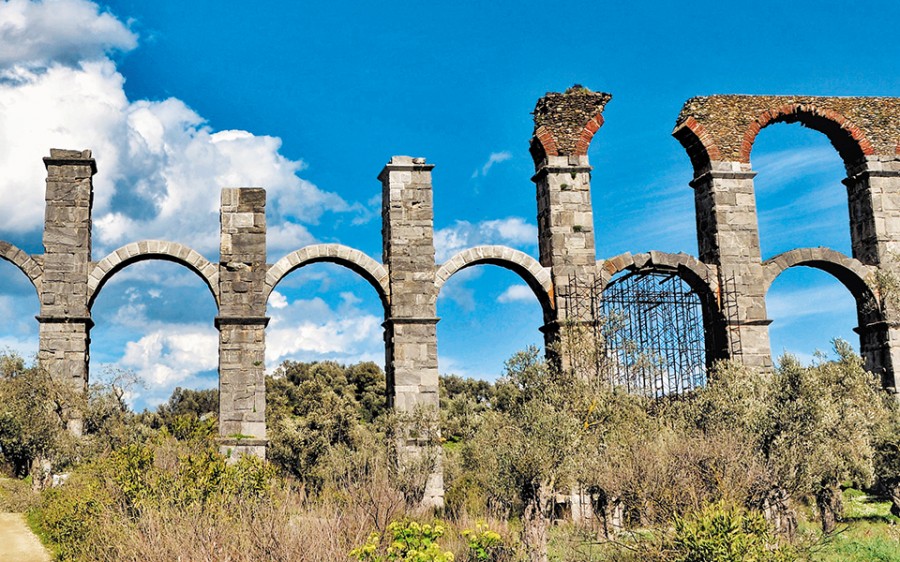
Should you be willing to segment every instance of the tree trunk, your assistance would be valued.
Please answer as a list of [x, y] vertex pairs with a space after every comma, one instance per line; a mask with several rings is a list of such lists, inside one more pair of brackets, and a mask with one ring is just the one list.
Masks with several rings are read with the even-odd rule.
[[596, 516], [600, 519], [603, 538], [608, 539], [613, 539], [624, 529], [624, 505], [620, 498], [616, 496], [612, 496], [602, 489], [598, 489], [592, 494], [593, 508]]
[[829, 480], [823, 483], [816, 495], [817, 504], [819, 509], [823, 532], [828, 535], [833, 532], [836, 526], [836, 523], [841, 517], [843, 510], [840, 487], [836, 481]]
[[890, 509], [890, 513], [897, 517], [900, 517], [900, 479], [894, 479], [888, 484], [887, 488], [888, 494], [891, 500], [892, 504]]
[[530, 562], [548, 562], [548, 532], [550, 524], [549, 509], [545, 509], [547, 505], [547, 492], [538, 487], [530, 492], [526, 498], [523, 516], [523, 540]]
[[788, 493], [781, 487], [775, 486], [766, 492], [759, 506], [764, 516], [776, 533], [790, 540], [792, 540], [797, 528], [797, 523], [796, 514], [790, 506]]
[[37, 457], [32, 460], [30, 474], [32, 478], [32, 488], [34, 492], [39, 492], [49, 487], [52, 480], [52, 465], [48, 458]]

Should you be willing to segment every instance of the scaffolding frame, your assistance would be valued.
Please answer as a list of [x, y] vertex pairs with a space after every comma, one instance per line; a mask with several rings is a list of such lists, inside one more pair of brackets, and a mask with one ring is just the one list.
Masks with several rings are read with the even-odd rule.
[[570, 278], [565, 299], [568, 315], [563, 327], [562, 343], [566, 348], [570, 368], [631, 392], [657, 398], [689, 392], [707, 383], [707, 345], [702, 298], [674, 272], [646, 270], [628, 272], [614, 279], [604, 288], [600, 279], [590, 283], [579, 282], [574, 276]]

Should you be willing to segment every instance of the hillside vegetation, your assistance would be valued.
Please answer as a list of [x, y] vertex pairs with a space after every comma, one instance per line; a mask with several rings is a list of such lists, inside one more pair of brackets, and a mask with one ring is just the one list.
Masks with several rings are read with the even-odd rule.
[[[552, 368], [531, 348], [513, 356], [496, 384], [446, 375], [441, 382], [440, 432], [424, 432], [431, 452], [416, 462], [396, 462], [395, 436], [434, 419], [429, 412], [400, 417], [384, 408], [385, 376], [375, 364], [284, 363], [267, 385], [268, 461], [246, 457], [231, 460], [217, 452], [217, 391], [179, 389], [155, 412], [131, 413], [124, 403], [126, 376], [92, 387], [87, 397], [75, 396], [17, 357], [0, 359], [0, 447], [3, 469], [12, 478], [0, 486], [0, 501], [7, 510], [28, 510], [30, 522], [60, 560], [370, 561], [667, 560], [693, 561], [900, 560], [896, 515], [900, 514], [900, 414], [895, 399], [885, 394], [845, 343], [836, 342], [836, 359], [821, 358], [808, 368], [785, 356], [773, 374], [759, 374], [727, 361], [718, 365], [707, 387], [680, 397], [652, 398], [626, 393], [581, 375]], [[441, 456], [445, 477], [447, 506], [438, 514], [418, 508], [426, 477]], [[84, 437], [75, 440], [65, 429], [68, 418], [84, 419]]]

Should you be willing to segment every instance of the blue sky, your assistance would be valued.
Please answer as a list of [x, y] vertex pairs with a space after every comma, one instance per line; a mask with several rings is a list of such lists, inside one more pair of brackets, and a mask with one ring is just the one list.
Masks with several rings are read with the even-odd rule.
[[[16, 0], [0, 2], [0, 193], [8, 204], [0, 237], [39, 254], [44, 174], [41, 158], [52, 147], [93, 149], [100, 171], [95, 180], [95, 260], [128, 241], [160, 237], [189, 244], [214, 261], [218, 252], [217, 197], [222, 186], [251, 185], [269, 189], [269, 261], [311, 242], [342, 242], [380, 259], [379, 171], [392, 154], [423, 156], [433, 163], [436, 236], [439, 260], [462, 248], [483, 243], [508, 244], [536, 256], [533, 169], [527, 150], [533, 105], [546, 91], [561, 91], [575, 83], [614, 94], [590, 151], [598, 258], [653, 249], [696, 254], [690, 162], [670, 134], [681, 105], [691, 96], [719, 93], [900, 96], [900, 51], [895, 30], [900, 8], [895, 2], [819, 2], [796, 9], [779, 2], [681, 2], [603, 3], [476, 2], [418, 3], [142, 1]], [[94, 309], [92, 375], [102, 377], [118, 369], [134, 370], [146, 383], [132, 398], [137, 407], [154, 406], [178, 386], [207, 387], [216, 385], [215, 307], [200, 279], [175, 265], [129, 266], [102, 290]], [[824, 136], [795, 125], [776, 125], [761, 132], [753, 152], [763, 258], [800, 246], [827, 246], [850, 253], [842, 164]], [[380, 305], [372, 288], [339, 267], [319, 263], [288, 277], [270, 302], [269, 368], [288, 359], [383, 360]], [[494, 379], [511, 353], [539, 340], [540, 308], [513, 274], [486, 265], [463, 272], [446, 285], [438, 304], [440, 371]], [[825, 273], [798, 268], [777, 279], [768, 298], [773, 350], [808, 357], [838, 335], [855, 343], [853, 298]], [[37, 299], [25, 280], [7, 263], [0, 265], [0, 344], [30, 356], [37, 349]]]

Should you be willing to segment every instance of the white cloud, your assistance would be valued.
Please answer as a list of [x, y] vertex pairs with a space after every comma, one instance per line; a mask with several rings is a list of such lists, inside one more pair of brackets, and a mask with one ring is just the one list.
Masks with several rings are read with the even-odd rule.
[[124, 356], [119, 362], [120, 366], [134, 371], [140, 379], [151, 389], [164, 387], [168, 390], [196, 376], [199, 372], [217, 369], [218, 336], [213, 328], [198, 324], [167, 324], [152, 331], [138, 340], [126, 343]]
[[455, 254], [464, 249], [483, 244], [503, 244], [521, 248], [534, 248], [537, 244], [537, 227], [518, 217], [509, 217], [503, 219], [491, 220], [474, 223], [458, 220], [452, 226], [436, 230], [434, 236], [437, 262], [442, 263], [449, 259]]
[[486, 176], [494, 165], [512, 159], [512, 153], [508, 151], [502, 151], [491, 153], [487, 161], [480, 169], [476, 169], [473, 173], [472, 178], [482, 177]]
[[[182, 242], [211, 257], [218, 252], [220, 188], [248, 186], [266, 188], [268, 221], [276, 225], [269, 238], [269, 252], [285, 252], [316, 241], [304, 225], [316, 224], [325, 212], [351, 213], [355, 222], [368, 220], [373, 214], [362, 205], [345, 201], [337, 194], [324, 191], [298, 176], [306, 164], [281, 155], [281, 139], [237, 130], [215, 131], [183, 101], [173, 98], [161, 101], [129, 100], [124, 91], [124, 78], [104, 53], [113, 48], [132, 49], [135, 38], [122, 23], [85, 0], [56, 0], [43, 3], [13, 2], [0, 5], [0, 37], [14, 38], [18, 34], [35, 35], [28, 47], [0, 46], [0, 86], [0, 165], [5, 172], [0, 184], [0, 195], [7, 203], [3, 232], [28, 233], [40, 230], [44, 212], [43, 181], [46, 173], [40, 159], [52, 148], [92, 149], [100, 170], [95, 178], [94, 224], [96, 253], [104, 253], [133, 240], [159, 238]], [[51, 41], [59, 26], [71, 31], [61, 34], [58, 44]], [[82, 46], [70, 49], [67, 40]], [[66, 20], [49, 13], [58, 10]]]
[[272, 369], [287, 359], [307, 361], [329, 359], [347, 363], [363, 361], [374, 361], [383, 365], [383, 319], [356, 307], [359, 299], [350, 293], [341, 293], [343, 301], [335, 310], [320, 298], [294, 300], [281, 307], [273, 307], [266, 338], [266, 367]]
[[80, 61], [101, 58], [111, 51], [127, 51], [137, 47], [137, 36], [110, 13], [101, 13], [97, 4], [83, 0], [46, 0], [38, 3], [25, 0], [11, 0], [0, 4], [0, 67], [18, 64], [45, 65], [52, 61], [74, 64]]
[[774, 285], [766, 299], [766, 305], [768, 316], [783, 326], [788, 324], [807, 319], [812, 316], [845, 315], [853, 322], [856, 318], [855, 302], [849, 291], [843, 286], [835, 282], [796, 289], [783, 289]]
[[836, 184], [842, 177], [843, 166], [840, 157], [833, 147], [827, 146], [818, 146], [803, 148], [793, 148], [761, 154], [758, 158], [753, 160], [753, 168], [759, 174], [756, 181], [757, 189], [767, 190], [776, 192], [788, 185], [799, 176], [807, 175], [832, 174], [837, 170], [838, 176], [834, 178]]
[[279, 292], [273, 289], [269, 297], [268, 304], [271, 308], [276, 309], [282, 309], [288, 306], [287, 300], [285, 296]]
[[531, 288], [523, 284], [516, 284], [508, 287], [496, 300], [500, 303], [508, 303], [524, 301], [529, 302], [534, 301], [536, 298]]

